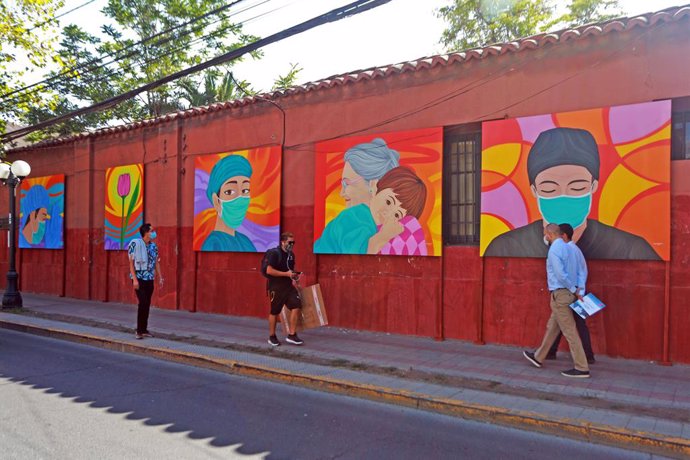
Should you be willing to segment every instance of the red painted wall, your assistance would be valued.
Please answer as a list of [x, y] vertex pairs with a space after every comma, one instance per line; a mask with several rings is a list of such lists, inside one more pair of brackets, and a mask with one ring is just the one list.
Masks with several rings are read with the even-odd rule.
[[[64, 251], [21, 250], [19, 256], [21, 290], [88, 299], [134, 303], [135, 297], [127, 278], [127, 261], [124, 252], [103, 250], [104, 176], [107, 167], [140, 162], [145, 163], [145, 220], [157, 226], [166, 285], [154, 295], [154, 304], [164, 308], [263, 317], [268, 313], [263, 279], [257, 272], [261, 254], [192, 252], [194, 157], [200, 155], [284, 143], [281, 229], [295, 232], [298, 266], [307, 273], [307, 283], [320, 281], [331, 322], [335, 326], [483, 342], [536, 346], [541, 338], [549, 312], [543, 260], [479, 258], [477, 246], [445, 246], [441, 258], [315, 255], [311, 252], [314, 194], [314, 142], [339, 136], [452, 125], [488, 120], [690, 96], [690, 60], [679, 58], [690, 53], [690, 25], [687, 19], [646, 29], [639, 28], [529, 50], [291, 95], [275, 99], [286, 110], [284, 133], [282, 112], [266, 102], [170, 118], [152, 125], [12, 153], [10, 159], [22, 158], [32, 163], [32, 176], [66, 173], [66, 239]], [[672, 256], [668, 277], [664, 262], [590, 261], [590, 287], [608, 302], [606, 311], [589, 321], [596, 352], [613, 356], [690, 362], [690, 283], [687, 279], [690, 246], [690, 161], [673, 161], [672, 222]], [[0, 269], [6, 269], [6, 249], [0, 250]], [[7, 195], [0, 194], [0, 209], [7, 209]], [[667, 279], [670, 303], [665, 303]]]

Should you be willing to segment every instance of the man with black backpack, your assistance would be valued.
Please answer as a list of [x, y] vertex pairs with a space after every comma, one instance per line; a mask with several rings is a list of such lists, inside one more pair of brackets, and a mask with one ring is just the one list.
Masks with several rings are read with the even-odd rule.
[[261, 269], [263, 274], [268, 278], [267, 287], [268, 293], [271, 303], [269, 318], [269, 335], [268, 343], [275, 347], [281, 344], [276, 335], [276, 328], [277, 318], [284, 305], [290, 310], [289, 317], [287, 342], [296, 345], [302, 345], [303, 341], [296, 335], [296, 327], [302, 305], [299, 293], [292, 281], [298, 281], [301, 273], [294, 271], [295, 259], [292, 249], [295, 243], [294, 235], [288, 231], [281, 234], [279, 246], [268, 250], [264, 256]]

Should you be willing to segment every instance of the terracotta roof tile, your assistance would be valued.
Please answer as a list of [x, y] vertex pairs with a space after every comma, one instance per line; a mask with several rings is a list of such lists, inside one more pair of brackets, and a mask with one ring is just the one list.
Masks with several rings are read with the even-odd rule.
[[156, 118], [119, 126], [105, 128], [64, 138], [53, 139], [29, 146], [18, 148], [13, 151], [21, 151], [40, 147], [53, 145], [103, 134], [113, 134], [180, 118], [188, 118], [209, 112], [245, 106], [257, 103], [268, 98], [279, 98], [307, 92], [326, 89], [348, 84], [388, 77], [395, 74], [410, 72], [467, 62], [472, 60], [513, 53], [595, 36], [601, 36], [614, 32], [620, 32], [640, 27], [650, 27], [660, 23], [679, 21], [690, 15], [690, 4], [628, 18], [620, 18], [601, 23], [584, 25], [576, 28], [547, 33], [542, 33], [509, 42], [489, 45], [485, 47], [427, 57], [395, 64], [370, 68], [331, 77], [278, 91], [267, 92], [257, 97], [248, 97], [202, 107], [197, 107]]

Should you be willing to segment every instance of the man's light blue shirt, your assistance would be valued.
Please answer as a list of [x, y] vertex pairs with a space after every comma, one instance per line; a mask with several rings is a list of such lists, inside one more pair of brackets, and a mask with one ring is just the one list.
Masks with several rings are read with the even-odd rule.
[[586, 283], [588, 275], [588, 271], [586, 261], [582, 252], [573, 240], [566, 244], [569, 250], [570, 249], [574, 258], [576, 262], [576, 270], [577, 287], [580, 294], [583, 295], [586, 293]]
[[577, 284], [577, 262], [572, 252], [561, 238], [557, 238], [551, 244], [548, 252], [546, 264], [548, 289], [552, 291], [563, 288], [568, 289], [570, 292], [575, 293]]

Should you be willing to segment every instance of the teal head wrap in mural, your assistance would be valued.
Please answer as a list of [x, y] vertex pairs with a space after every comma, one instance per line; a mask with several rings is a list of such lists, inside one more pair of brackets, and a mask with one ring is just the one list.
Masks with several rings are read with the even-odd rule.
[[251, 165], [247, 159], [238, 155], [230, 155], [219, 160], [213, 168], [210, 175], [206, 193], [209, 200], [212, 204], [214, 194], [220, 197], [220, 192], [221, 188], [226, 181], [232, 177], [241, 176], [251, 177], [253, 171]]

